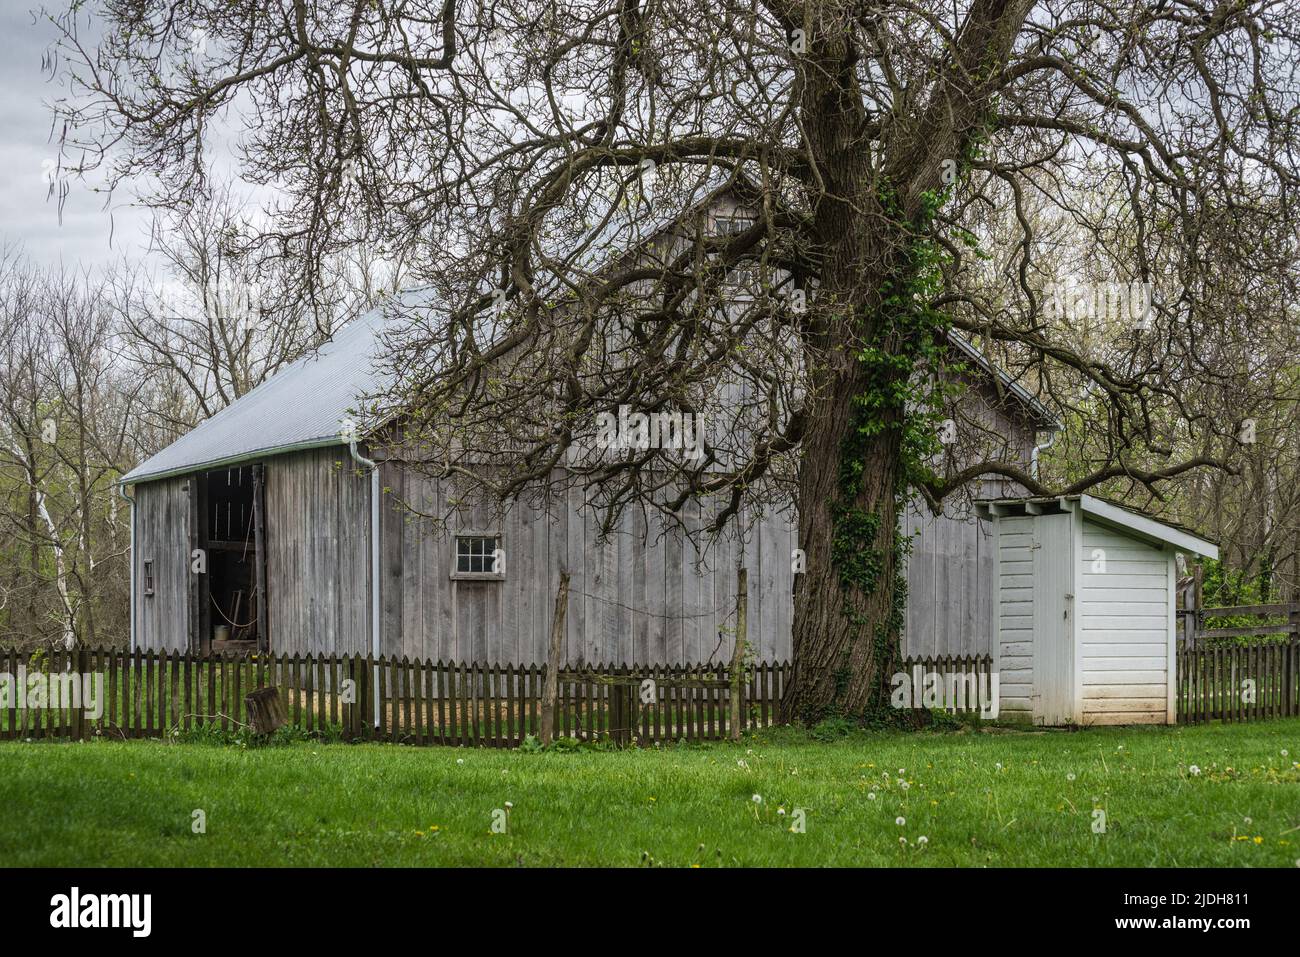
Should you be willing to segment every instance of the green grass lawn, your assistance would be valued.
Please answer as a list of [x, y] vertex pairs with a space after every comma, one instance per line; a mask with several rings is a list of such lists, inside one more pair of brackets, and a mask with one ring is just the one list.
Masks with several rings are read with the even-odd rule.
[[[792, 728], [761, 733], [738, 745], [563, 753], [305, 743], [248, 750], [234, 746], [153, 742], [0, 743], [0, 865], [668, 865], [1298, 866], [1300, 844], [1300, 719], [1243, 725], [1066, 732], [969, 731], [921, 734], [858, 733], [826, 744]], [[492, 833], [493, 814], [511, 804], [506, 833]], [[206, 833], [191, 832], [194, 810], [206, 812]], [[1095, 808], [1105, 812], [1105, 833], [1094, 833]], [[805, 829], [792, 829], [795, 808], [802, 809]]]

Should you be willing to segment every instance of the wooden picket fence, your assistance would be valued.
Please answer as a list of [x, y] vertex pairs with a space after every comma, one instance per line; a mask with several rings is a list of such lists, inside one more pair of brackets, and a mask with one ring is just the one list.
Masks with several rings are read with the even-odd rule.
[[[1241, 721], [1300, 715], [1300, 602], [1189, 608], [1180, 610], [1179, 646], [1177, 656], [1176, 710], [1179, 723], [1197, 723], [1212, 720]], [[1230, 626], [1207, 628], [1207, 620], [1231, 621]]]
[[1300, 638], [1294, 637], [1284, 641], [1255, 641], [1244, 644], [1204, 645], [1178, 651], [1176, 698], [1178, 722], [1198, 723], [1216, 719], [1227, 721], [1257, 720], [1300, 715]]
[[[517, 747], [539, 730], [545, 667], [362, 657], [248, 654], [193, 654], [82, 647], [70, 652], [56, 651], [34, 659], [29, 654], [0, 649], [0, 671], [28, 690], [31, 673], [40, 672], [48, 693], [19, 707], [17, 694], [0, 695], [0, 738], [162, 738], [207, 729], [236, 732], [249, 724], [244, 695], [271, 685], [280, 691], [290, 725], [310, 734], [347, 740], [373, 740], [407, 744]], [[701, 664], [676, 666], [605, 665], [561, 670], [554, 736], [621, 744], [725, 739], [729, 732], [731, 687], [726, 665]], [[746, 669], [740, 713], [745, 730], [785, 723], [780, 701], [791, 672], [789, 662], [760, 662]], [[905, 662], [906, 668], [987, 673], [991, 660], [971, 657]], [[102, 682], [96, 716], [70, 695], [73, 674]]]

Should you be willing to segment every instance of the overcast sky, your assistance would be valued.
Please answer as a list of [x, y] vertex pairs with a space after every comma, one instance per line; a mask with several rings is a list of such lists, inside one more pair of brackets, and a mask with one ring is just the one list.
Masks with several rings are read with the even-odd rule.
[[5, 0], [0, 3], [0, 239], [7, 243], [19, 243], [31, 258], [44, 265], [99, 266], [127, 257], [138, 261], [146, 249], [148, 214], [131, 206], [133, 197], [124, 193], [117, 194], [107, 209], [103, 193], [92, 193], [86, 184], [72, 180], [60, 223], [57, 201], [48, 197], [43, 161], [57, 158], [57, 148], [51, 139], [51, 119], [44, 102], [59, 95], [60, 89], [41, 69], [41, 59], [55, 32], [28, 12], [30, 0]]

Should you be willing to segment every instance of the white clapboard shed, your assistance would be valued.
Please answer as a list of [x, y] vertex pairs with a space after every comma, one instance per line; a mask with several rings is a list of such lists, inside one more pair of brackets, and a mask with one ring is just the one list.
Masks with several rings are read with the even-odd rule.
[[1090, 495], [990, 500], [976, 505], [980, 515], [992, 520], [1000, 570], [994, 585], [999, 632], [994, 649], [1001, 717], [1044, 725], [1158, 724], [1175, 722], [1176, 657], [1175, 650], [1175, 555], [1180, 552], [1218, 559], [1218, 547], [1186, 530]]

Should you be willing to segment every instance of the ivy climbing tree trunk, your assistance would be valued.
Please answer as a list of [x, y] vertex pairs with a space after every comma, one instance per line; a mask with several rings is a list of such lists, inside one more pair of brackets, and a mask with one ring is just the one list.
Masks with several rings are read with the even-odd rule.
[[925, 456], [936, 449], [924, 408], [909, 386], [916, 366], [933, 355], [945, 319], [922, 304], [937, 272], [928, 231], [945, 192], [945, 163], [952, 170], [968, 168], [972, 148], [989, 124], [995, 77], [1006, 65], [1015, 37], [1031, 5], [1027, 0], [975, 0], [952, 53], [956, 68], [916, 113], [900, 116], [891, 149], [882, 155], [869, 149], [874, 134], [854, 64], [858, 53], [836, 26], [843, 9], [832, 3], [815, 9], [824, 17], [812, 21], [807, 69], [801, 72], [799, 103], [808, 149], [823, 183], [813, 207], [813, 235], [823, 263], [818, 300], [805, 332], [815, 367], [798, 483], [801, 546], [807, 569], [796, 581], [793, 629], [793, 677], [785, 693], [784, 712], [808, 723], [831, 713], [858, 717], [887, 708], [890, 677], [898, 663], [906, 597], [897, 522], [908, 487], [925, 477]]
[[[897, 535], [898, 433], [891, 431], [861, 442], [855, 434], [860, 425], [854, 404], [843, 397], [858, 395], [862, 377], [851, 372], [837, 377], [843, 391], [831, 392], [818, 406], [801, 471], [799, 489], [800, 542], [806, 556], [806, 573], [796, 577], [793, 632], [793, 675], [784, 704], [787, 713], [810, 723], [832, 712], [858, 716], [883, 706], [888, 699], [888, 682], [897, 654], [899, 634], [895, 603], [901, 600], [897, 579]], [[845, 452], [857, 454], [860, 473], [846, 467]]]

